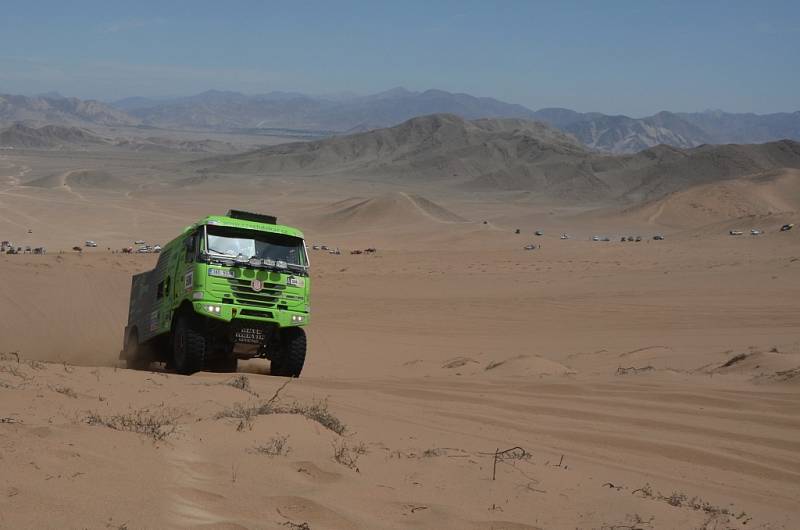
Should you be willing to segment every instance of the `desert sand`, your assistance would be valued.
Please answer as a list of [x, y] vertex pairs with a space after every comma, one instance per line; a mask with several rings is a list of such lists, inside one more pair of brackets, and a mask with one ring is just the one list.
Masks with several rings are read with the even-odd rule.
[[[452, 192], [424, 182], [265, 177], [240, 179], [186, 169], [190, 154], [0, 152], [0, 239], [49, 248], [47, 256], [0, 255], [0, 521], [1, 528], [232, 528], [358, 529], [403, 528], [470, 529], [799, 528], [800, 508], [800, 233], [777, 228], [798, 218], [800, 172], [788, 170], [693, 188], [638, 205], [591, 208], [544, 202], [529, 194]], [[212, 373], [178, 376], [154, 364], [151, 371], [131, 371], [118, 366], [131, 274], [153, 267], [155, 256], [114, 253], [138, 239], [162, 244], [199, 217], [234, 207], [272, 213], [306, 231], [308, 242], [342, 248], [341, 257], [311, 250], [313, 287], [309, 353], [303, 376], [293, 380], [271, 377], [266, 362], [241, 362], [238, 374]], [[68, 250], [89, 238], [100, 246], [79, 253]], [[377, 247], [376, 255], [349, 255], [348, 249]], [[621, 235], [642, 235], [642, 242], [619, 242]], [[609, 235], [610, 242], [591, 242], [592, 235]], [[760, 237], [747, 235], [752, 227], [766, 230]]]

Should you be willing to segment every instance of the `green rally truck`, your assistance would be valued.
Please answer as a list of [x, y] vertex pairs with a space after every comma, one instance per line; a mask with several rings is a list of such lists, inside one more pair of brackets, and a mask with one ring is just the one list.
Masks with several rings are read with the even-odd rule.
[[186, 228], [182, 234], [163, 247], [154, 270], [132, 276], [128, 323], [125, 328], [123, 348], [120, 355], [130, 368], [145, 369], [154, 361], [164, 362], [180, 373], [188, 374], [203, 370], [235, 371], [238, 359], [265, 358], [270, 360], [272, 375], [299, 377], [306, 358], [306, 335], [303, 328], [309, 323], [310, 309], [309, 298], [310, 284], [308, 255], [302, 232], [295, 228], [279, 225], [273, 216], [231, 210], [224, 216], [209, 216]]

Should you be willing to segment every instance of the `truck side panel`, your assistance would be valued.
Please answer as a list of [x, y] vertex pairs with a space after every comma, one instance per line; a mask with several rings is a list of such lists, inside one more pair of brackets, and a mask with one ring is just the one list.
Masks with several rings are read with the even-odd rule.
[[135, 326], [138, 331], [139, 343], [144, 342], [169, 329], [169, 325], [165, 329], [162, 323], [162, 312], [168, 311], [169, 292], [172, 280], [169, 265], [172, 252], [165, 251], [160, 254], [155, 270], [133, 275], [131, 297], [129, 311], [129, 328]]

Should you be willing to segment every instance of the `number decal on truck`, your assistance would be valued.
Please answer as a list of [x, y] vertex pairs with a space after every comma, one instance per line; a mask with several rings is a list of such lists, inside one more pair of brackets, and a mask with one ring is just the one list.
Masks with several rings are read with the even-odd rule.
[[190, 290], [192, 288], [193, 284], [193, 270], [189, 270], [185, 275], [184, 281], [184, 285], [186, 290]]

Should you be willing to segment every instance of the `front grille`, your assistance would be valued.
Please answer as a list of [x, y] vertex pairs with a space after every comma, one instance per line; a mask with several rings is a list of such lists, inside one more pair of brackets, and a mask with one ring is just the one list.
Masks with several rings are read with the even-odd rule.
[[234, 298], [234, 302], [239, 305], [270, 308], [275, 306], [283, 291], [285, 286], [273, 283], [263, 282], [263, 286], [261, 291], [257, 292], [253, 290], [250, 280], [242, 279], [229, 279], [228, 281]]
[[272, 312], [257, 310], [247, 309], [243, 309], [238, 313], [243, 316], [250, 316], [264, 318], [273, 318], [273, 314]]

